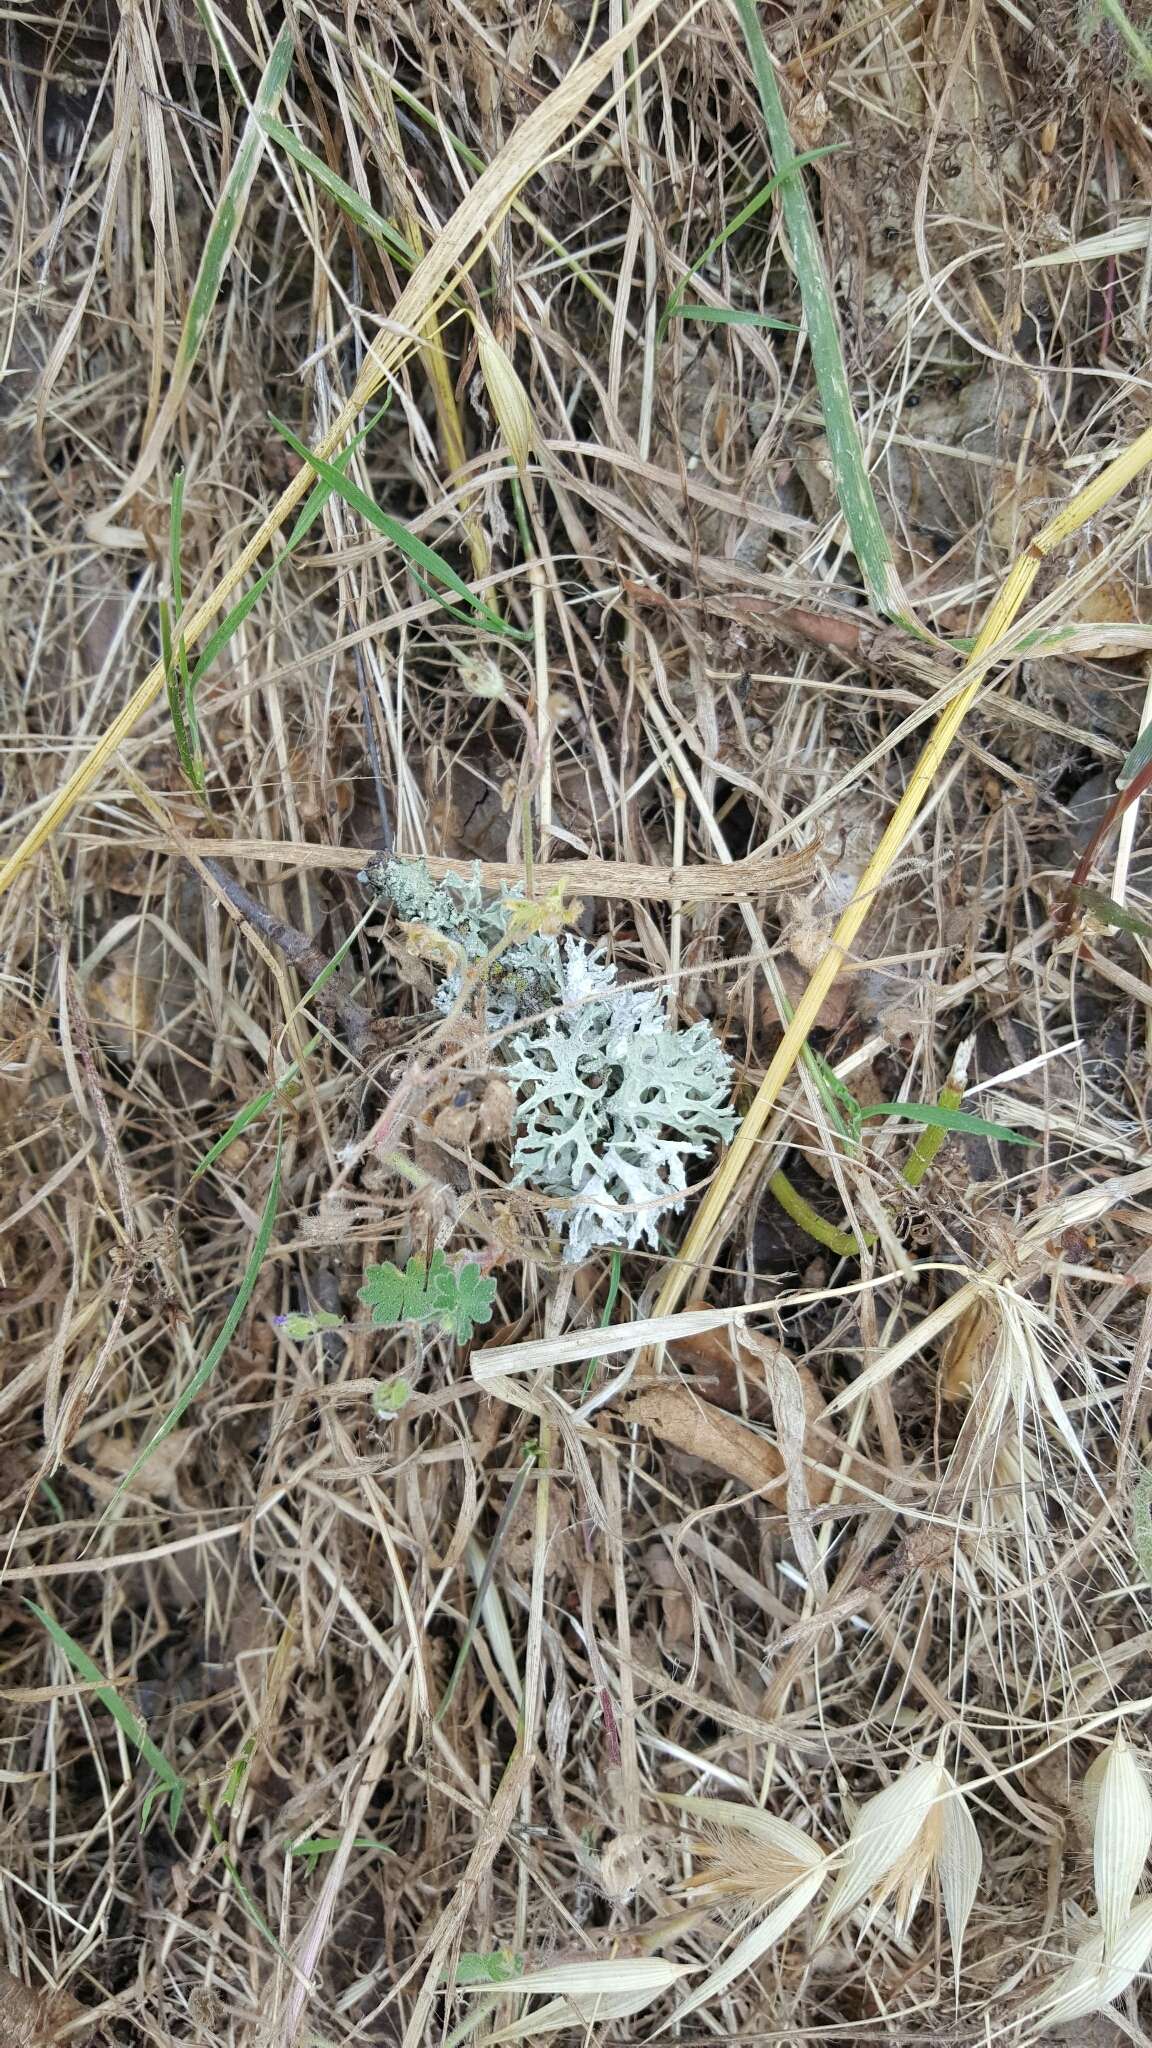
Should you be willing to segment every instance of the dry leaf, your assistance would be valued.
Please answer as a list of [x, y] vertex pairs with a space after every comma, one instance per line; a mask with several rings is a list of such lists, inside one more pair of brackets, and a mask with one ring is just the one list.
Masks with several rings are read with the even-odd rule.
[[642, 1388], [620, 1406], [626, 1422], [645, 1426], [664, 1442], [715, 1467], [752, 1489], [774, 1491], [783, 1505], [785, 1465], [778, 1447], [755, 1429], [710, 1402], [683, 1383], [668, 1381]]
[[941, 1395], [945, 1401], [968, 1400], [981, 1376], [990, 1342], [994, 1337], [994, 1322], [984, 1299], [977, 1299], [963, 1312], [947, 1335], [942, 1356]]
[[[730, 1326], [692, 1334], [672, 1341], [668, 1346], [668, 1354], [677, 1365], [689, 1372], [700, 1382], [700, 1392], [715, 1405], [731, 1413], [768, 1422], [771, 1418], [771, 1407], [761, 1368], [733, 1346]], [[707, 1311], [709, 1304], [702, 1297], [695, 1297], [685, 1305], [688, 1313]]]
[[[834, 1464], [835, 1443], [820, 1422], [826, 1402], [814, 1377], [806, 1366], [795, 1362], [777, 1342], [736, 1324], [725, 1328], [691, 1334], [668, 1345], [670, 1356], [700, 1378], [704, 1409], [773, 1423], [776, 1442], [771, 1479], [792, 1481], [787, 1502], [792, 1538], [802, 1565], [819, 1580], [821, 1569], [806, 1518], [807, 1508], [824, 1503], [831, 1495], [833, 1480], [819, 1467]], [[755, 1458], [774, 1448], [742, 1421], [739, 1425], [753, 1441]], [[738, 1451], [749, 1448], [743, 1439], [731, 1438]], [[742, 1471], [710, 1458], [739, 1478]], [[701, 1311], [708, 1305], [698, 1299], [690, 1307]]]
[[[64, 2029], [82, 2017], [84, 2009], [67, 1993], [32, 1989], [0, 1967], [0, 2040], [5, 2048], [45, 2048], [62, 2038]], [[67, 2035], [70, 2043], [81, 2044], [89, 2038], [90, 2030], [82, 2028]]]
[[[179, 1469], [196, 1435], [192, 1429], [176, 1430], [156, 1448], [134, 1482], [134, 1489], [157, 1500], [169, 1500], [177, 1496]], [[90, 1447], [94, 1463], [99, 1473], [112, 1475], [120, 1481], [137, 1460], [139, 1447], [136, 1443], [100, 1432], [93, 1437]]]

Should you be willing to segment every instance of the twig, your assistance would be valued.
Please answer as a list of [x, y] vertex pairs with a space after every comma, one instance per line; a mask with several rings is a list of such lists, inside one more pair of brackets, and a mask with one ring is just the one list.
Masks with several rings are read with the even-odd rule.
[[[313, 983], [322, 977], [330, 965], [329, 959], [299, 930], [267, 909], [227, 872], [217, 860], [204, 855], [201, 864], [221, 890], [232, 909], [264, 939], [277, 949]], [[329, 984], [316, 996], [319, 1004], [330, 1009], [343, 1022], [350, 1048], [357, 1053], [362, 1052], [370, 1039], [376, 1021], [372, 1011], [336, 984]]]

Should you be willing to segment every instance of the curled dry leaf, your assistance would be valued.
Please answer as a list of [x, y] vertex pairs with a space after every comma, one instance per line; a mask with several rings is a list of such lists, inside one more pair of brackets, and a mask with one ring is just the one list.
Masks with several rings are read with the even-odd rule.
[[[662, 1441], [713, 1466], [751, 1489], [763, 1491], [783, 1506], [787, 1479], [785, 1461], [776, 1445], [755, 1428], [707, 1400], [683, 1382], [663, 1381], [643, 1387], [620, 1405], [623, 1420], [646, 1427]], [[810, 1497], [827, 1498], [827, 1483], [818, 1472], [811, 1474]]]
[[[756, 1420], [771, 1421], [771, 1407], [761, 1368], [756, 1359], [733, 1345], [729, 1327], [696, 1332], [668, 1343], [668, 1354], [677, 1365], [691, 1374], [700, 1384], [700, 1392], [718, 1408]], [[688, 1312], [708, 1311], [710, 1304], [701, 1297], [695, 1297], [685, 1305]]]
[[0, 1967], [0, 2039], [6, 2048], [50, 2048], [52, 2044], [62, 2039], [66, 2028], [72, 2029], [67, 2036], [69, 2043], [80, 2045], [90, 2038], [90, 2030], [76, 2027], [76, 2022], [82, 2018], [83, 2009], [68, 1993], [32, 1989]]
[[[819, 1466], [834, 1464], [835, 1439], [819, 1422], [826, 1404], [813, 1374], [774, 1341], [734, 1325], [673, 1340], [668, 1347], [671, 1358], [700, 1382], [700, 1387], [664, 1384], [640, 1391], [627, 1411], [629, 1420], [641, 1421], [675, 1447], [700, 1457], [749, 1485], [779, 1487], [788, 1477], [790, 1455], [793, 1479], [804, 1484], [808, 1505], [822, 1505], [830, 1496], [833, 1481]], [[768, 1442], [744, 1417], [755, 1423], [774, 1421], [777, 1443]], [[651, 1400], [645, 1413], [634, 1409], [646, 1396], [671, 1394], [676, 1398]], [[693, 1309], [708, 1308], [700, 1299], [689, 1305]], [[789, 1505], [797, 1511], [803, 1504], [794, 1499]]]
[[534, 441], [539, 438], [527, 393], [510, 357], [485, 320], [476, 319], [475, 328], [481, 372], [497, 423], [509, 453], [521, 474], [526, 470]]

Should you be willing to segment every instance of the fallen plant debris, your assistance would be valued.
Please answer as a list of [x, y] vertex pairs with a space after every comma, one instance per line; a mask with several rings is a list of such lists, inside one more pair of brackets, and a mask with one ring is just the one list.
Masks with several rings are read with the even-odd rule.
[[1124, 0], [908, 10], [711, 0], [610, 10], [78, 3], [5, 19], [0, 578], [5, 817], [0, 863], [0, 1384], [3, 1914], [0, 2048], [404, 2048], [556, 2039], [565, 2048], [769, 2038], [790, 2048], [1140, 2042], [1152, 2035], [1149, 1019], [1152, 1015], [1149, 237], [1152, 23]]
[[66, 2040], [82, 2044], [91, 2039], [92, 2025], [84, 2025], [84, 2008], [69, 1994], [30, 1988], [5, 1969], [0, 1969], [0, 2019], [6, 2048], [53, 2048], [53, 2044]]

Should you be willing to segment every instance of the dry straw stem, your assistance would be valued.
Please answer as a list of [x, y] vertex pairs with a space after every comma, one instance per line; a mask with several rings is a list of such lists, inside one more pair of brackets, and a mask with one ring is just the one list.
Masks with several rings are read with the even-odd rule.
[[[644, 0], [627, 24], [578, 64], [524, 121], [479, 178], [414, 271], [394, 307], [388, 328], [373, 344], [347, 401], [314, 451], [325, 460], [337, 452], [362, 412], [409, 351], [425, 341], [428, 324], [448, 296], [461, 269], [476, 260], [525, 181], [537, 170], [595, 90], [655, 12], [659, 0]], [[164, 660], [157, 662], [97, 743], [0, 868], [0, 895], [6, 891], [78, 804], [164, 688]], [[314, 470], [303, 465], [215, 589], [184, 624], [181, 634], [190, 650], [196, 645], [314, 482]]]
[[655, 1306], [658, 1317], [674, 1311], [706, 1259], [727, 1207], [781, 1091], [887, 877], [900, 854], [961, 725], [997, 655], [997, 646], [1016, 618], [1045, 560], [1098, 514], [1152, 461], [1152, 427], [1075, 496], [1014, 562], [957, 679], [955, 695], [943, 711], [820, 962], [799, 1001], [756, 1094], [693, 1221], [677, 1261], [670, 1265]]
[[[814, 855], [808, 850], [779, 854], [761, 851], [726, 865], [705, 862], [681, 867], [621, 862], [597, 859], [535, 863], [532, 870], [533, 888], [539, 896], [561, 889], [607, 900], [699, 903], [749, 900], [795, 886], [811, 873]], [[339, 848], [286, 841], [231, 838], [198, 840], [182, 837], [168, 841], [173, 851], [228, 859], [279, 862], [290, 868], [358, 872], [371, 856], [362, 848]], [[491, 861], [475, 862], [430, 855], [421, 857], [435, 880], [476, 868], [483, 887], [493, 890], [526, 882], [524, 865]], [[82, 835], [82, 845], [107, 847], [112, 843], [105, 835]], [[115, 845], [155, 845], [156, 841], [116, 839]]]

